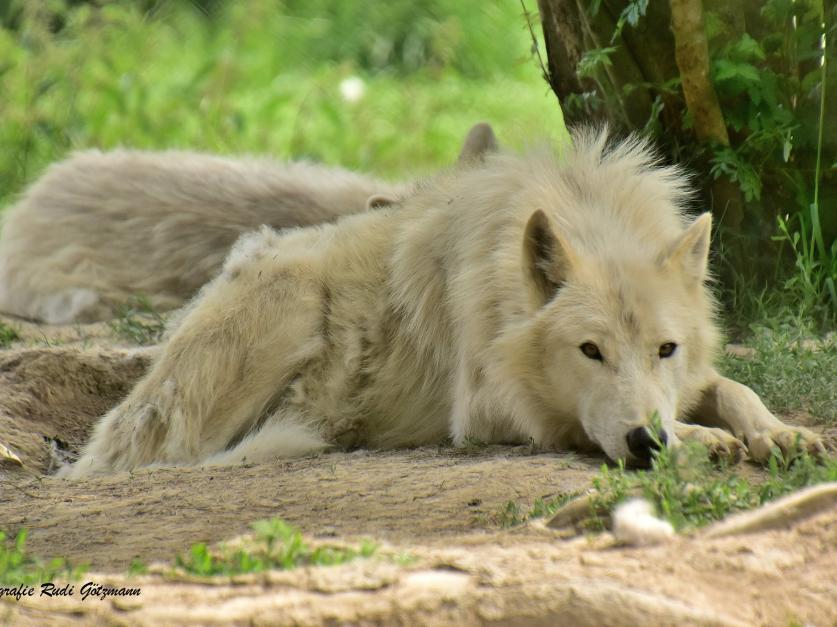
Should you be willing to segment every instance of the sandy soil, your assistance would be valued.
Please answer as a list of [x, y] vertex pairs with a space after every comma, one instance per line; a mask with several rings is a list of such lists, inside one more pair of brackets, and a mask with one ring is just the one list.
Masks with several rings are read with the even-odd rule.
[[[123, 624], [331, 623], [532, 624], [626, 625], [633, 624], [789, 624], [834, 625], [837, 613], [837, 510], [821, 513], [774, 531], [717, 539], [682, 537], [662, 546], [643, 549], [616, 547], [609, 535], [569, 538], [536, 524], [501, 531], [496, 515], [508, 500], [530, 505], [536, 498], [586, 490], [604, 459], [573, 454], [535, 454], [526, 447], [492, 447], [467, 450], [428, 448], [403, 451], [339, 453], [281, 463], [210, 469], [163, 469], [78, 481], [56, 479], [43, 474], [80, 447], [96, 417], [121, 398], [147, 366], [147, 352], [117, 348], [106, 326], [87, 329], [39, 329], [36, 344], [0, 352], [0, 442], [15, 450], [24, 464], [0, 463], [0, 529], [13, 533], [23, 527], [29, 529], [29, 550], [38, 555], [90, 562], [93, 571], [84, 580], [142, 588], [141, 597], [121, 599], [31, 598], [18, 601], [0, 597], [0, 621], [16, 624], [118, 623]], [[276, 515], [301, 528], [312, 541], [354, 541], [365, 536], [385, 544], [380, 558], [329, 568], [314, 568], [206, 583], [155, 575], [127, 581], [121, 576], [132, 559], [167, 562], [196, 542], [218, 543], [247, 532], [251, 521]], [[399, 565], [385, 555], [406, 551], [418, 559], [409, 565]], [[745, 463], [741, 471], [756, 475], [762, 471]]]

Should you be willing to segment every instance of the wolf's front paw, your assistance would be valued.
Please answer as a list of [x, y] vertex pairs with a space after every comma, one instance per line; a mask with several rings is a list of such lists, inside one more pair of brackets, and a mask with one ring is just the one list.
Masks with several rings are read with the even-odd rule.
[[765, 462], [770, 458], [772, 447], [778, 447], [785, 458], [789, 458], [804, 451], [816, 456], [823, 456], [826, 452], [825, 446], [819, 435], [805, 428], [781, 424], [777, 426], [773, 426], [747, 434], [746, 439], [751, 457], [754, 461]]
[[676, 423], [676, 434], [680, 440], [685, 441], [698, 442], [707, 448], [711, 456], [716, 459], [723, 459], [735, 463], [741, 461], [747, 454], [747, 448], [743, 442], [727, 431], [719, 428], [706, 427], [694, 424]]

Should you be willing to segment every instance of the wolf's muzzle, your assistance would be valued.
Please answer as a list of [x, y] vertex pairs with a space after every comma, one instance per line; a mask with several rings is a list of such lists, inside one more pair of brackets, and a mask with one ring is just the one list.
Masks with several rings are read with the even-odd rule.
[[667, 433], [663, 430], [659, 431], [658, 441], [652, 438], [651, 434], [646, 427], [638, 427], [628, 432], [626, 438], [631, 454], [639, 460], [643, 462], [650, 462], [653, 451], [658, 450], [667, 444]]

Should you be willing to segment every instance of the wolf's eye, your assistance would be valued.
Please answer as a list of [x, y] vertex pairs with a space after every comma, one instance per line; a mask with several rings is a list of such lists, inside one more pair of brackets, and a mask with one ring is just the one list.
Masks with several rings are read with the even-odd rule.
[[598, 347], [594, 343], [588, 342], [584, 342], [580, 347], [580, 349], [585, 356], [589, 358], [594, 360], [603, 361], [603, 358]]
[[672, 356], [677, 348], [677, 344], [672, 342], [668, 342], [661, 345], [659, 349], [659, 354], [660, 358], [667, 358]]

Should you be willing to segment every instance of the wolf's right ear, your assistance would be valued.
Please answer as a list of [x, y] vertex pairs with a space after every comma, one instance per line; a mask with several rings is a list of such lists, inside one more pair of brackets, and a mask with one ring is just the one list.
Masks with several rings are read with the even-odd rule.
[[497, 152], [499, 148], [498, 142], [491, 126], [488, 123], [480, 122], [471, 127], [464, 140], [457, 162], [458, 165], [483, 161], [486, 155], [492, 153]]
[[575, 255], [565, 241], [553, 229], [545, 213], [541, 210], [536, 210], [530, 217], [524, 231], [523, 253], [524, 271], [539, 298], [540, 304], [548, 302], [565, 282], [571, 270]]
[[707, 212], [695, 219], [692, 223], [674, 243], [665, 256], [663, 262], [666, 267], [674, 268], [692, 284], [702, 284], [708, 274], [708, 261], [711, 237], [712, 215]]

